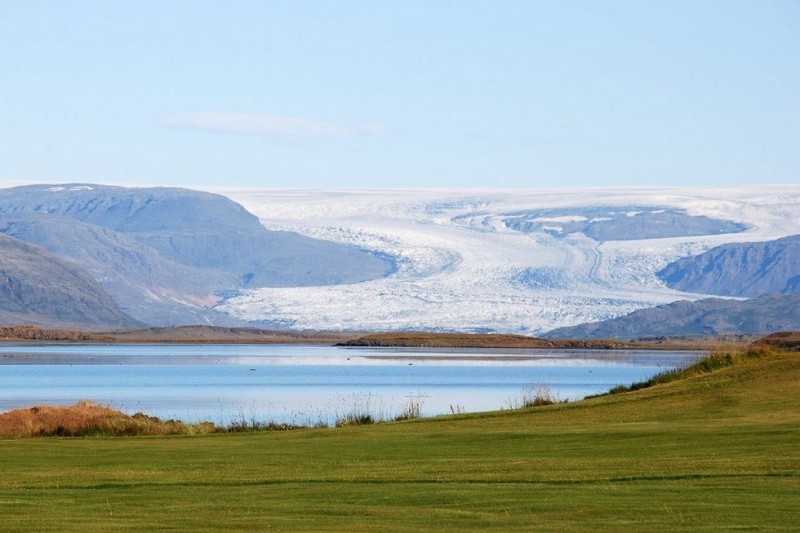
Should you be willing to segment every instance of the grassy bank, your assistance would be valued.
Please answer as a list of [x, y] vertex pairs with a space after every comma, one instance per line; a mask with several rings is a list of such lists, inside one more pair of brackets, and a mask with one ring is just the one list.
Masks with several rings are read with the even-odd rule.
[[795, 398], [800, 384], [800, 357], [766, 352], [647, 388], [576, 402], [514, 411], [332, 429], [178, 437], [14, 439], [0, 441], [0, 530], [105, 531], [114, 529], [257, 530], [515, 530], [796, 529], [800, 523], [800, 409]]

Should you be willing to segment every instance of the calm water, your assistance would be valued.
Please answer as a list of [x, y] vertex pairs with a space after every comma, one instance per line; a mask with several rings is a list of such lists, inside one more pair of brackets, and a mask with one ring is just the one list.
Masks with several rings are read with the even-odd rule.
[[130, 413], [142, 411], [155, 416], [193, 421], [206, 420], [224, 424], [241, 419], [312, 424], [366, 409], [374, 416], [394, 417], [412, 401], [420, 403], [424, 416], [458, 411], [468, 412], [506, 408], [520, 402], [526, 387], [545, 383], [558, 398], [572, 400], [647, 378], [660, 371], [685, 365], [700, 356], [697, 352], [575, 351], [463, 349], [454, 350], [341, 348], [328, 346], [286, 345], [169, 345], [0, 345], [0, 411], [39, 404], [67, 404], [86, 399], [113, 406]]

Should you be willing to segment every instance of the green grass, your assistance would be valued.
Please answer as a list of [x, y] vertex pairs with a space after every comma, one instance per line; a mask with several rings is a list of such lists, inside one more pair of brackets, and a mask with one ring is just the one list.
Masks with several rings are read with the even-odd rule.
[[750, 346], [744, 351], [735, 347], [716, 350], [694, 363], [684, 368], [673, 369], [661, 372], [642, 382], [636, 382], [628, 386], [621, 385], [613, 388], [606, 394], [615, 394], [638, 390], [685, 379], [737, 364], [750, 359], [755, 359], [777, 355], [782, 351], [764, 346]]
[[637, 391], [594, 398], [588, 401], [493, 413], [340, 428], [182, 437], [93, 438], [43, 438], [0, 441], [0, 531], [218, 530], [295, 531], [542, 530], [797, 530], [800, 526], [800, 414], [796, 398], [800, 389], [800, 356], [766, 354], [761, 357], [739, 357], [727, 364]]

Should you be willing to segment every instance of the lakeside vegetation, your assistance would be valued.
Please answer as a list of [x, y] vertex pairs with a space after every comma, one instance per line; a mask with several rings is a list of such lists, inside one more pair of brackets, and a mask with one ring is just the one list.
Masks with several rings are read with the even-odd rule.
[[800, 379], [800, 356], [764, 349], [731, 355], [730, 359], [636, 390], [580, 401], [513, 410], [337, 428], [170, 437], [10, 439], [0, 441], [0, 530], [85, 531], [172, 529], [200, 531], [234, 530], [481, 530], [760, 529], [793, 530], [800, 524], [800, 411], [795, 400]]

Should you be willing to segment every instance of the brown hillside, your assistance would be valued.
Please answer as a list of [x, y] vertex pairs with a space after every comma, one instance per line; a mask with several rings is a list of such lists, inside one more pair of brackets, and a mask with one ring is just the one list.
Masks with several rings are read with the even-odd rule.
[[800, 332], [796, 331], [792, 331], [790, 332], [779, 332], [768, 335], [758, 340], [755, 344], [765, 346], [780, 348], [789, 351], [800, 351]]

